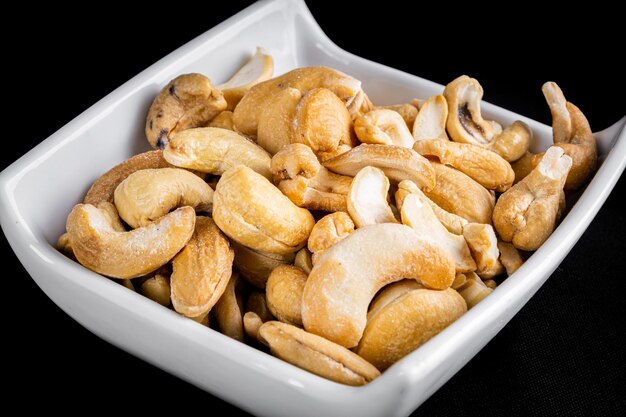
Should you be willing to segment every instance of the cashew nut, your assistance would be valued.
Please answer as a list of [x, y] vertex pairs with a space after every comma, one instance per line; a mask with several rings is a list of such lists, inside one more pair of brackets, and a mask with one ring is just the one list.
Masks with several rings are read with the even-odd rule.
[[191, 129], [176, 133], [172, 135], [170, 141], [163, 151], [164, 158], [173, 165], [221, 176], [229, 168], [240, 165], [245, 165], [269, 179], [271, 178], [270, 167], [271, 157], [267, 152], [238, 133], [224, 129], [208, 127]]
[[261, 292], [255, 291], [250, 294], [246, 303], [246, 312], [252, 312], [256, 314], [263, 322], [274, 320], [274, 317], [267, 306], [267, 302], [265, 294]]
[[208, 127], [211, 127], [225, 129], [233, 131], [232, 111], [222, 111], [209, 122]]
[[497, 245], [500, 253], [500, 257], [499, 259], [501, 263], [505, 268], [507, 273], [507, 276], [511, 276], [515, 271], [521, 267], [524, 262], [519, 252], [513, 244], [507, 242], [499, 241]]
[[103, 210], [88, 204], [77, 204], [68, 217], [66, 226], [75, 256], [80, 263], [89, 269], [107, 276], [118, 278], [132, 278], [147, 274], [165, 264], [181, 250], [192, 236], [195, 223], [195, 211], [190, 207], [183, 207], [158, 219], [146, 226], [127, 232], [115, 231], [108, 215]]
[[355, 225], [349, 215], [344, 212], [334, 212], [323, 217], [316, 223], [311, 231], [308, 241], [308, 249], [313, 253], [312, 258], [312, 263], [315, 264], [318, 258], [329, 248], [346, 237], [355, 230]]
[[285, 146], [292, 142], [293, 130], [293, 124], [297, 105], [300, 101], [302, 97], [302, 93], [297, 88], [289, 88], [279, 89], [268, 94], [264, 103], [264, 107], [260, 110], [257, 133], [256, 143], [272, 155], [276, 154]]
[[170, 279], [168, 276], [160, 274], [156, 274], [143, 282], [139, 288], [139, 292], [146, 297], [168, 308], [170, 304]]
[[364, 143], [375, 144], [393, 145], [408, 148], [413, 146], [414, 140], [412, 135], [401, 115], [395, 111], [387, 109], [375, 109], [365, 114], [356, 117], [354, 123], [354, 130], [360, 141]]
[[382, 170], [369, 166], [360, 170], [354, 178], [347, 197], [347, 211], [357, 227], [381, 223], [398, 223], [387, 201], [390, 184]]
[[174, 168], [161, 168], [136, 171], [119, 184], [114, 193], [114, 201], [120, 216], [125, 222], [133, 228], [147, 225], [152, 221], [166, 214], [172, 209], [183, 206], [190, 206], [199, 211], [210, 211], [212, 206], [213, 190], [199, 177], [186, 170]]
[[445, 97], [441, 95], [437, 95], [429, 98], [421, 106], [412, 126], [413, 136], [416, 142], [427, 139], [437, 139], [448, 140], [448, 136], [446, 132], [446, 122], [448, 115], [448, 106]]
[[435, 172], [429, 161], [411, 149], [388, 145], [361, 144], [342, 154], [323, 162], [324, 166], [334, 172], [343, 175], [355, 176], [363, 167], [371, 166], [381, 169], [391, 181], [399, 182], [403, 180], [411, 180], [423, 189], [432, 189], [435, 185]]
[[[384, 370], [422, 345], [455, 321], [467, 311], [466, 301], [454, 290], [449, 288], [442, 291], [437, 291], [426, 289], [412, 289], [397, 297], [383, 307], [369, 316], [363, 335], [355, 352], [381, 370]], [[386, 288], [378, 297], [385, 297]]]
[[311, 271], [313, 266], [312, 257], [312, 253], [305, 247], [297, 251], [294, 261], [294, 266], [299, 267], [307, 276]]
[[254, 55], [225, 83], [218, 85], [218, 89], [221, 90], [227, 103], [227, 110], [233, 110], [241, 99], [254, 85], [272, 78], [274, 70], [274, 64], [272, 56], [267, 53], [263, 48], [257, 47]]
[[377, 314], [388, 305], [395, 300], [408, 292], [418, 289], [423, 289], [424, 287], [415, 280], [408, 279], [404, 279], [388, 285], [381, 289], [371, 302], [367, 315], [368, 323], [371, 317]]
[[277, 254], [257, 251], [240, 244], [232, 239], [231, 244], [235, 252], [234, 265], [245, 280], [257, 288], [265, 288], [267, 280], [272, 270], [281, 265], [286, 264], [291, 264], [294, 260], [294, 253], [281, 254]]
[[454, 262], [443, 249], [420, 238], [417, 233], [408, 226], [398, 224], [387, 223], [368, 226], [356, 230], [324, 252], [317, 260], [304, 288], [302, 315], [304, 327], [308, 331], [320, 335], [345, 347], [353, 347], [357, 345], [362, 335], [366, 322], [367, 307], [378, 290], [387, 284], [406, 278], [418, 280], [427, 287], [437, 289], [444, 289], [450, 286], [455, 276]]
[[223, 293], [215, 305], [213, 309], [217, 323], [221, 331], [225, 335], [241, 342], [244, 342], [243, 314], [243, 305], [242, 284], [237, 273], [233, 273]]
[[388, 109], [397, 112], [402, 118], [406, 124], [409, 129], [413, 126], [416, 118], [418, 114], [418, 108], [414, 104], [408, 103], [400, 104], [381, 106], [377, 106], [373, 109]]
[[529, 153], [531, 152], [526, 152], [524, 156], [519, 159], [511, 164], [513, 171], [514, 169], [515, 177], [514, 183], [516, 184], [524, 178], [534, 169], [536, 165], [539, 161], [535, 161], [535, 154]]
[[302, 296], [307, 279], [307, 275], [300, 268], [290, 265], [282, 265], [273, 270], [268, 279], [266, 289], [266, 295], [267, 305], [272, 314], [280, 321], [302, 327]]
[[536, 250], [547, 239], [554, 229], [561, 193], [567, 176], [572, 164], [572, 160], [560, 147], [552, 146], [548, 150], [537, 167], [527, 176], [499, 197], [493, 212], [493, 223], [499, 235], [503, 241], [512, 242], [516, 248], [529, 251]]
[[76, 260], [72, 247], [68, 233], [66, 232], [61, 235], [58, 240], [56, 246], [57, 250], [67, 257], [73, 260]]
[[259, 316], [259, 315], [252, 311], [249, 311], [244, 314], [243, 319], [243, 324], [244, 330], [247, 336], [254, 341], [258, 341], [258, 334], [259, 330], [263, 324], [263, 320]]
[[515, 121], [501, 133], [495, 139], [491, 146], [491, 150], [498, 154], [507, 161], [510, 162], [520, 159], [527, 151], [533, 136], [532, 131], [528, 125], [520, 121]]
[[230, 247], [228, 240], [215, 224], [213, 220], [207, 217], [198, 216], [193, 236], [181, 252], [176, 255], [172, 261], [173, 271], [171, 278], [171, 297], [173, 306], [176, 311], [188, 317], [197, 317], [207, 314], [222, 295], [231, 276], [234, 252]]
[[160, 93], [153, 102], [148, 113], [145, 129], [146, 136], [150, 144], [155, 148], [163, 149], [167, 144], [172, 133], [191, 128], [205, 126], [209, 121], [227, 107], [227, 103], [221, 91], [213, 85], [210, 79], [203, 75], [194, 73], [182, 75], [172, 80]]
[[440, 222], [429, 205], [420, 200], [416, 194], [410, 194], [405, 197], [400, 213], [401, 213], [402, 223], [410, 227], [417, 232], [420, 238], [439, 246], [443, 249], [451, 256], [455, 263], [455, 268], [457, 272], [475, 271], [476, 264], [470, 253], [470, 250], [464, 238], [448, 231]]
[[464, 226], [463, 235], [470, 249], [472, 256], [476, 262], [477, 268], [475, 272], [483, 279], [492, 278], [504, 272], [504, 268], [499, 259], [500, 254], [498, 248], [498, 241], [494, 230], [492, 226], [487, 224], [470, 223]]
[[457, 291], [465, 301], [467, 305], [467, 309], [471, 309], [482, 300], [493, 292], [493, 289], [487, 286], [480, 278], [477, 274], [473, 272], [465, 273], [466, 277], [466, 282], [458, 288]]
[[457, 273], [453, 282], [451, 285], [451, 288], [457, 290], [467, 281], [466, 275], [463, 273]]
[[284, 254], [296, 252], [305, 245], [310, 232], [315, 222], [310, 212], [295, 205], [277, 188], [265, 178], [248, 167], [240, 165], [225, 172], [218, 183], [214, 195], [213, 218], [222, 231], [232, 239], [254, 250], [279, 254]]
[[339, 383], [356, 386], [365, 385], [379, 376], [380, 372], [372, 365], [356, 354], [341, 346], [314, 334], [309, 333], [297, 327], [287, 324], [274, 321], [270, 321], [262, 325], [258, 332], [260, 341], [269, 347], [273, 355], [294, 365], [320, 376]]

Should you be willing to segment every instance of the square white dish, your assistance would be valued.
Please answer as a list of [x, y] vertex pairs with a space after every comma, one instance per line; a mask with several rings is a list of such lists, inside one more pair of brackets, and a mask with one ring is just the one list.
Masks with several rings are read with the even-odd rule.
[[[325, 64], [345, 71], [363, 80], [366, 91], [378, 102], [389, 103], [441, 92], [440, 86], [353, 56], [338, 49], [324, 37], [302, 4], [284, 1], [258, 4], [205, 34], [153, 66], [100, 102], [6, 170], [0, 178], [1, 221], [8, 239], [31, 275], [53, 300], [88, 329], [130, 352], [254, 413], [269, 415], [319, 414], [406, 415], [468, 361], [521, 307], [548, 277], [590, 222], [623, 169], [625, 152], [623, 135], [585, 193], [549, 242], [529, 260], [528, 264], [479, 306], [446, 331], [365, 388], [350, 388], [328, 382], [180, 318], [174, 314], [68, 261], [50, 246], [62, 231], [64, 220], [72, 205], [80, 200], [91, 181], [111, 166], [146, 147], [143, 135], [143, 121], [148, 104], [159, 89], [171, 78], [182, 72], [201, 71], [217, 82], [223, 81], [260, 44], [275, 56], [278, 74], [296, 66]], [[485, 113], [506, 124], [520, 117], [486, 104]], [[538, 150], [550, 142], [550, 129], [529, 121], [538, 139]], [[34, 201], [46, 201], [46, 210], [40, 210]], [[43, 182], [59, 185], [45, 189]], [[600, 148], [605, 155], [610, 145]]]

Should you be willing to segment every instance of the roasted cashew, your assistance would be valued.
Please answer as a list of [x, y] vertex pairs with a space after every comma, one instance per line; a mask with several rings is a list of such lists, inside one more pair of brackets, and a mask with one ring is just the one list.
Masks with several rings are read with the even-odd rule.
[[224, 129], [208, 127], [191, 129], [176, 133], [171, 136], [170, 141], [163, 151], [164, 158], [173, 165], [216, 175], [221, 175], [230, 168], [240, 165], [245, 165], [269, 179], [271, 178], [270, 169], [271, 157], [267, 152], [238, 133]]
[[359, 171], [353, 180], [347, 198], [347, 211], [357, 227], [363, 227], [369, 225], [383, 223], [398, 223], [387, 201], [390, 184], [382, 170], [371, 166], [367, 166]]
[[189, 206], [199, 211], [211, 211], [213, 195], [213, 191], [206, 182], [190, 172], [182, 169], [172, 168], [161, 168], [136, 171], [119, 184], [114, 193], [114, 201], [120, 216], [127, 224], [133, 228], [147, 225], [152, 221], [166, 214], [173, 209], [184, 206]]
[[413, 137], [416, 142], [427, 139], [437, 139], [448, 140], [448, 136], [446, 132], [446, 122], [448, 115], [448, 107], [445, 97], [441, 95], [436, 95], [423, 102], [416, 117], [412, 126]]
[[[418, 114], [418, 108], [414, 104], [410, 103], [406, 103], [400, 104], [381, 106], [374, 107], [374, 110], [379, 109], [388, 109], [397, 112], [402, 118], [406, 124], [406, 125], [410, 130], [413, 125]], [[366, 114], [367, 112], [363, 113]]]
[[341, 346], [314, 334], [309, 333], [297, 327], [287, 324], [274, 321], [270, 321], [262, 325], [258, 332], [260, 341], [269, 346], [272, 354], [285, 361], [315, 374], [339, 383], [356, 386], [365, 385], [379, 376], [380, 372], [372, 365], [356, 354]]
[[255, 341], [258, 341], [258, 334], [259, 330], [263, 324], [263, 320], [259, 316], [259, 315], [252, 311], [249, 311], [244, 314], [243, 319], [243, 327], [246, 334], [249, 338]]
[[486, 188], [501, 192], [506, 191], [513, 183], [515, 174], [510, 164], [504, 159], [496, 153], [484, 148], [470, 144], [453, 142], [448, 140], [434, 139], [432, 140], [426, 139], [415, 142], [413, 149], [421, 155], [431, 158], [437, 158], [440, 163], [451, 166], [464, 173]]
[[58, 240], [56, 246], [57, 250], [59, 251], [67, 257], [73, 260], [76, 260], [72, 247], [68, 233], [66, 232], [61, 235]]
[[152, 103], [148, 113], [145, 129], [146, 136], [152, 147], [163, 149], [167, 144], [172, 133], [191, 128], [204, 126], [214, 117], [227, 108], [227, 103], [221, 91], [213, 85], [210, 79], [203, 75], [194, 73], [182, 75], [172, 80], [159, 94]]
[[528, 125], [520, 121], [515, 121], [501, 133], [496, 138], [492, 144], [490, 149], [501, 156], [504, 159], [509, 162], [515, 161], [519, 159], [527, 152], [533, 136], [532, 131]]
[[171, 289], [170, 284], [170, 277], [160, 274], [155, 274], [155, 275], [145, 280], [139, 288], [139, 292], [144, 296], [168, 308], [170, 304], [170, 293]]
[[466, 275], [463, 273], [457, 273], [453, 282], [451, 285], [451, 288], [457, 290], [467, 281]]
[[528, 175], [535, 167], [539, 161], [535, 161], [535, 157], [536, 155], [526, 151], [526, 154], [516, 161], [511, 164], [513, 171], [514, 169], [515, 177], [514, 183], [516, 184]]
[[423, 289], [424, 287], [416, 281], [411, 279], [404, 279], [388, 285], [381, 289], [371, 302], [367, 315], [368, 323], [371, 317], [377, 314], [396, 299], [409, 292], [418, 289]]
[[302, 318], [305, 329], [349, 348], [357, 345], [365, 328], [368, 305], [378, 290], [388, 284], [404, 278], [416, 279], [429, 288], [444, 289], [450, 286], [455, 276], [454, 262], [443, 249], [420, 238], [415, 231], [405, 225], [386, 223], [368, 226], [356, 230], [324, 252], [317, 260], [307, 280], [303, 296]]
[[222, 231], [232, 239], [248, 247], [258, 251], [280, 254], [284, 254], [296, 252], [305, 245], [310, 232], [315, 222], [310, 212], [295, 205], [277, 188], [264, 177], [247, 167], [240, 165], [225, 172], [218, 183], [214, 195], [213, 218]]
[[505, 268], [508, 276], [511, 276], [515, 271], [521, 267], [524, 262], [518, 250], [511, 243], [500, 241], [499, 240], [497, 246], [500, 253], [500, 257], [499, 259], [501, 263]]
[[272, 56], [267, 53], [263, 48], [257, 47], [254, 55], [226, 82], [217, 86], [222, 92], [227, 103], [227, 109], [232, 110], [235, 108], [243, 96], [248, 92], [250, 88], [259, 83], [268, 80], [272, 78], [274, 69], [274, 64]]
[[293, 123], [296, 111], [296, 107], [302, 98], [302, 93], [297, 88], [278, 89], [268, 94], [264, 106], [260, 111], [257, 130], [256, 143], [272, 155], [276, 154], [285, 146], [292, 142], [293, 130]]
[[234, 265], [245, 280], [257, 288], [265, 288], [267, 280], [272, 270], [281, 265], [293, 263], [294, 259], [294, 253], [281, 254], [277, 254], [257, 251], [240, 244], [232, 239], [231, 244], [235, 252]]
[[403, 180], [411, 180], [424, 189], [432, 189], [435, 185], [435, 172], [428, 160], [413, 150], [396, 146], [384, 145], [361, 144], [342, 154], [323, 162], [324, 166], [334, 172], [343, 175], [354, 176], [364, 167], [371, 166], [381, 169], [391, 181], [399, 182]]
[[88, 204], [77, 204], [68, 217], [66, 225], [74, 253], [78, 261], [87, 268], [104, 275], [116, 278], [132, 278], [147, 274], [170, 261], [185, 245], [192, 236], [195, 223], [195, 211], [190, 207], [183, 207], [158, 219], [154, 222], [129, 232], [116, 231], [108, 215], [103, 210]]
[[395, 111], [388, 109], [376, 109], [364, 114], [356, 117], [354, 123], [354, 130], [359, 140], [364, 143], [375, 144], [392, 145], [410, 148], [413, 146], [414, 140], [412, 135], [401, 115]]
[[475, 272], [483, 279], [492, 278], [504, 272], [504, 268], [499, 260], [500, 254], [498, 248], [498, 243], [493, 226], [486, 224], [470, 223], [464, 226], [463, 235], [470, 249], [472, 256], [476, 262], [477, 268]]
[[199, 317], [207, 314], [222, 295], [231, 276], [234, 254], [225, 235], [218, 228], [213, 220], [207, 217], [198, 216], [193, 236], [184, 248], [172, 260], [173, 272], [171, 276], [171, 297], [173, 306], [176, 311], [188, 317]]
[[548, 150], [537, 167], [526, 177], [499, 197], [493, 212], [493, 223], [499, 235], [503, 241], [510, 242], [518, 249], [531, 251], [538, 249], [554, 230], [561, 192], [572, 163], [572, 159], [566, 155], [560, 147], [552, 146]]
[[312, 253], [312, 263], [314, 265], [319, 257], [329, 248], [346, 237], [355, 230], [355, 225], [348, 214], [340, 211], [329, 214], [318, 220], [311, 231], [308, 241], [308, 248]]
[[261, 292], [255, 291], [250, 294], [246, 303], [246, 312], [253, 312], [264, 322], [274, 320], [274, 317], [270, 311], [268, 307], [267, 302], [266, 295]]
[[274, 181], [282, 192], [297, 206], [315, 210], [332, 211], [346, 211], [346, 196], [350, 188], [352, 181], [351, 177], [334, 174], [321, 165], [310, 147], [303, 144], [295, 143], [286, 146], [271, 159], [271, 171], [274, 177]]
[[237, 273], [233, 273], [223, 293], [215, 305], [213, 309], [217, 323], [221, 332], [227, 336], [244, 343], [243, 312], [243, 305], [242, 284]]
[[208, 127], [211, 127], [225, 129], [233, 131], [232, 111], [222, 111], [209, 122]]
[[273, 316], [282, 322], [291, 324], [302, 327], [302, 296], [307, 279], [307, 275], [300, 268], [290, 265], [282, 265], [273, 270], [268, 279], [266, 289], [266, 297], [267, 305]]
[[458, 288], [457, 291], [465, 301], [467, 305], [467, 309], [471, 309], [482, 300], [493, 292], [493, 289], [487, 286], [480, 278], [477, 274], [473, 272], [465, 273], [466, 277], [466, 282]]
[[[426, 289], [413, 289], [405, 292], [389, 302], [383, 307], [370, 314], [363, 335], [355, 352], [381, 370], [384, 370], [425, 343], [455, 321], [468, 310], [464, 299], [454, 290], [449, 288], [442, 291], [437, 291]], [[387, 291], [393, 290], [384, 289], [378, 297], [385, 297]]]
[[417, 232], [420, 238], [439, 246], [443, 249], [451, 256], [455, 263], [456, 272], [461, 272], [474, 271], [477, 265], [471, 255], [468, 245], [463, 237], [450, 232], [444, 227], [438, 219], [429, 205], [420, 200], [416, 194], [409, 194], [405, 198], [400, 212], [403, 224], [407, 225]]
[[307, 276], [311, 271], [313, 266], [312, 255], [311, 251], [305, 247], [297, 251], [294, 261], [294, 266], [299, 267]]

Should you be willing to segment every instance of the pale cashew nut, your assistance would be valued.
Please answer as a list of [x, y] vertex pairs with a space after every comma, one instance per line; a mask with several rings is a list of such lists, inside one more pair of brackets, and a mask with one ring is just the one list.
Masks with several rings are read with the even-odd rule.
[[313, 267], [312, 254], [310, 250], [305, 247], [296, 253], [294, 261], [294, 266], [299, 267], [307, 276], [311, 271]]
[[[418, 114], [418, 108], [414, 104], [410, 103], [403, 103], [405, 104], [400, 104], [381, 106], [376, 106], [373, 110], [380, 109], [386, 109], [394, 111], [400, 114], [406, 125], [410, 129], [414, 124], [416, 118]], [[365, 111], [364, 114], [368, 114]]]
[[227, 110], [233, 110], [241, 99], [254, 85], [272, 78], [274, 70], [274, 64], [272, 56], [261, 47], [257, 47], [254, 55], [226, 82], [217, 86], [222, 92], [227, 103]]
[[455, 276], [454, 262], [443, 249], [422, 239], [408, 226], [397, 224], [386, 223], [368, 226], [356, 230], [324, 252], [317, 260], [307, 280], [303, 296], [302, 318], [305, 330], [320, 335], [343, 346], [351, 348], [358, 344], [366, 324], [367, 308], [377, 291], [384, 286], [403, 278], [416, 279], [427, 287], [435, 289], [444, 289], [450, 286]]
[[360, 170], [354, 178], [347, 197], [347, 210], [355, 225], [360, 228], [369, 225], [383, 223], [398, 223], [387, 201], [390, 184], [382, 170], [369, 166]]
[[167, 144], [172, 133], [191, 128], [205, 126], [209, 121], [227, 107], [227, 103], [221, 91], [213, 85], [210, 79], [203, 75], [194, 73], [182, 75], [172, 80], [157, 96], [150, 107], [147, 117], [145, 129], [146, 136], [152, 147], [163, 149]]
[[564, 153], [563, 149], [552, 145], [548, 150], [537, 167], [526, 177], [499, 197], [493, 212], [493, 223], [499, 235], [503, 241], [512, 242], [516, 248], [530, 251], [538, 249], [554, 230], [561, 192], [572, 164], [572, 159]]
[[354, 123], [354, 130], [359, 140], [364, 143], [375, 144], [392, 145], [410, 148], [413, 146], [414, 140], [412, 135], [401, 115], [395, 111], [387, 109], [375, 109], [365, 114], [356, 117]]
[[311, 231], [308, 241], [308, 249], [313, 253], [312, 258], [313, 265], [316, 263], [318, 258], [329, 248], [346, 237], [355, 230], [355, 225], [349, 215], [344, 212], [334, 212], [323, 217], [316, 223]]
[[219, 180], [214, 195], [213, 218], [222, 231], [228, 236], [241, 244], [258, 251], [280, 254], [294, 253], [304, 246], [315, 222], [313, 217], [309, 211], [298, 207], [277, 188], [264, 177], [247, 167], [240, 165], [225, 172]]
[[412, 134], [416, 142], [427, 139], [437, 139], [448, 140], [448, 136], [446, 132], [446, 123], [448, 115], [448, 106], [445, 97], [441, 95], [431, 97], [423, 102], [416, 117], [412, 126]]
[[78, 261], [87, 268], [104, 275], [116, 278], [132, 278], [144, 275], [155, 270], [170, 261], [186, 244], [193, 234], [195, 222], [195, 211], [190, 207], [182, 207], [158, 219], [149, 225], [127, 232], [116, 231], [107, 215], [103, 210], [87, 204], [77, 204], [68, 217], [66, 225], [74, 253]]
[[510, 188], [515, 178], [515, 174], [510, 164], [498, 154], [487, 149], [470, 144], [460, 143], [444, 140], [437, 139], [431, 140], [426, 139], [415, 142], [413, 149], [421, 155], [431, 158], [437, 158], [440, 163], [451, 166], [464, 173], [487, 189], [492, 189], [499, 192], [503, 192]]
[[350, 188], [352, 181], [351, 177], [339, 175], [331, 172], [321, 165], [310, 147], [303, 144], [296, 143], [285, 146], [271, 158], [271, 171], [274, 177], [274, 182], [283, 193], [297, 206], [314, 210], [331, 211], [347, 211], [346, 196]]
[[243, 308], [242, 282], [237, 273], [233, 273], [223, 293], [215, 305], [213, 309], [218, 326], [221, 331], [225, 335], [241, 342], [244, 342]]
[[356, 354], [347, 349], [321, 337], [307, 332], [297, 327], [287, 324], [274, 321], [270, 321], [262, 325], [258, 332], [259, 340], [270, 348], [273, 355], [291, 364], [320, 376], [336, 382], [354, 386], [359, 386], [367, 384], [379, 376], [380, 372], [372, 365]]
[[450, 232], [444, 227], [438, 219], [429, 205], [420, 200], [418, 196], [414, 194], [409, 194], [405, 198], [400, 212], [403, 224], [408, 226], [415, 230], [419, 237], [442, 248], [451, 256], [455, 263], [455, 268], [457, 272], [463, 272], [474, 271], [477, 265], [471, 255], [468, 245], [463, 237]]
[[267, 282], [266, 291], [266, 297], [267, 305], [273, 316], [282, 322], [291, 324], [302, 327], [302, 296], [307, 279], [307, 275], [300, 268], [290, 265], [283, 265], [276, 268], [270, 275]]
[[500, 257], [499, 259], [501, 263], [505, 268], [508, 276], [511, 276], [515, 271], [521, 267], [524, 262], [519, 252], [513, 244], [507, 242], [499, 241], [497, 245], [500, 253]]
[[473, 272], [465, 273], [466, 277], [466, 280], [464, 284], [457, 288], [458, 293], [465, 301], [467, 305], [467, 309], [471, 309], [477, 304], [493, 292], [493, 289], [487, 286], [480, 278], [477, 274]]
[[139, 288], [139, 292], [144, 296], [168, 308], [170, 304], [170, 277], [160, 274], [156, 274], [143, 282]]
[[294, 259], [294, 253], [278, 254], [257, 251], [240, 244], [233, 239], [231, 243], [235, 253], [234, 264], [241, 275], [247, 282], [258, 288], [265, 288], [267, 280], [272, 270], [281, 265], [293, 263]]
[[436, 176], [433, 168], [429, 161], [411, 149], [388, 145], [361, 144], [344, 153], [321, 163], [327, 168], [336, 173], [343, 175], [354, 176], [364, 167], [371, 166], [381, 169], [391, 181], [399, 182], [403, 180], [411, 180], [424, 189], [432, 189], [435, 185]]
[[222, 111], [209, 122], [208, 127], [212, 127], [225, 129], [233, 131], [232, 111]]
[[500, 254], [498, 248], [498, 241], [494, 230], [492, 226], [487, 224], [469, 223], [463, 228], [463, 235], [470, 249], [472, 256], [476, 262], [477, 268], [475, 272], [483, 279], [492, 278], [504, 272], [504, 268], [499, 260]]
[[213, 192], [209, 185], [197, 176], [186, 170], [174, 168], [161, 168], [136, 171], [119, 184], [114, 193], [114, 201], [120, 216], [127, 224], [133, 228], [147, 225], [177, 207], [188, 206], [192, 207], [198, 211], [210, 211], [212, 206]]
[[194, 234], [183, 250], [174, 257], [172, 261], [173, 272], [171, 276], [171, 297], [173, 306], [176, 311], [188, 317], [199, 317], [207, 314], [222, 295], [231, 276], [234, 254], [225, 235], [221, 232], [212, 219], [207, 217], [197, 216]]

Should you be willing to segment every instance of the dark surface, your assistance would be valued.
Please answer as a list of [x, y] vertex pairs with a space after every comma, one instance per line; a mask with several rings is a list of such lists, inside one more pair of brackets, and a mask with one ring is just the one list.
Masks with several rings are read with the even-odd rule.
[[[625, 384], [624, 348], [625, 286], [623, 267], [625, 223], [623, 196], [626, 186], [622, 178], [595, 220], [549, 281], [510, 323], [473, 360], [416, 411], [415, 416], [454, 416], [619, 415], [626, 407], [625, 396], [620, 387]], [[594, 130], [600, 130], [625, 115], [623, 69], [611, 62], [612, 51], [623, 50], [623, 35], [618, 36], [617, 13], [608, 9], [602, 16], [587, 7], [573, 23], [546, 10], [503, 13], [500, 20], [487, 19], [481, 12], [459, 11], [459, 18], [450, 18], [449, 4], [420, 18], [398, 5], [341, 11], [335, 7], [317, 5], [311, 9], [328, 35], [346, 50], [444, 84], [464, 72], [479, 79], [489, 101], [547, 123], [550, 117], [539, 88], [545, 80], [558, 81], [569, 99], [586, 113]], [[61, 9], [37, 10], [37, 20], [26, 7], [11, 16], [23, 30], [4, 34], [4, 66], [9, 93], [4, 103], [9, 106], [9, 135], [5, 135], [1, 169], [14, 160], [108, 93], [163, 56], [243, 8], [244, 3], [232, 2], [218, 7], [206, 1], [206, 10], [185, 9], [170, 13], [152, 6], [135, 13], [114, 7], [79, 12], [83, 17], [73, 18]], [[42, 407], [72, 414], [96, 408], [104, 413], [133, 411], [151, 413], [168, 411], [216, 414], [218, 406], [231, 415], [241, 411], [103, 342], [66, 316], [36, 287], [2, 238], [5, 280], [4, 295], [4, 324], [9, 327], [3, 338], [4, 380], [9, 388], [5, 400], [23, 410]], [[33, 401], [16, 403], [17, 393], [29, 393]], [[496, 47], [492, 39], [501, 40], [506, 47]]]

